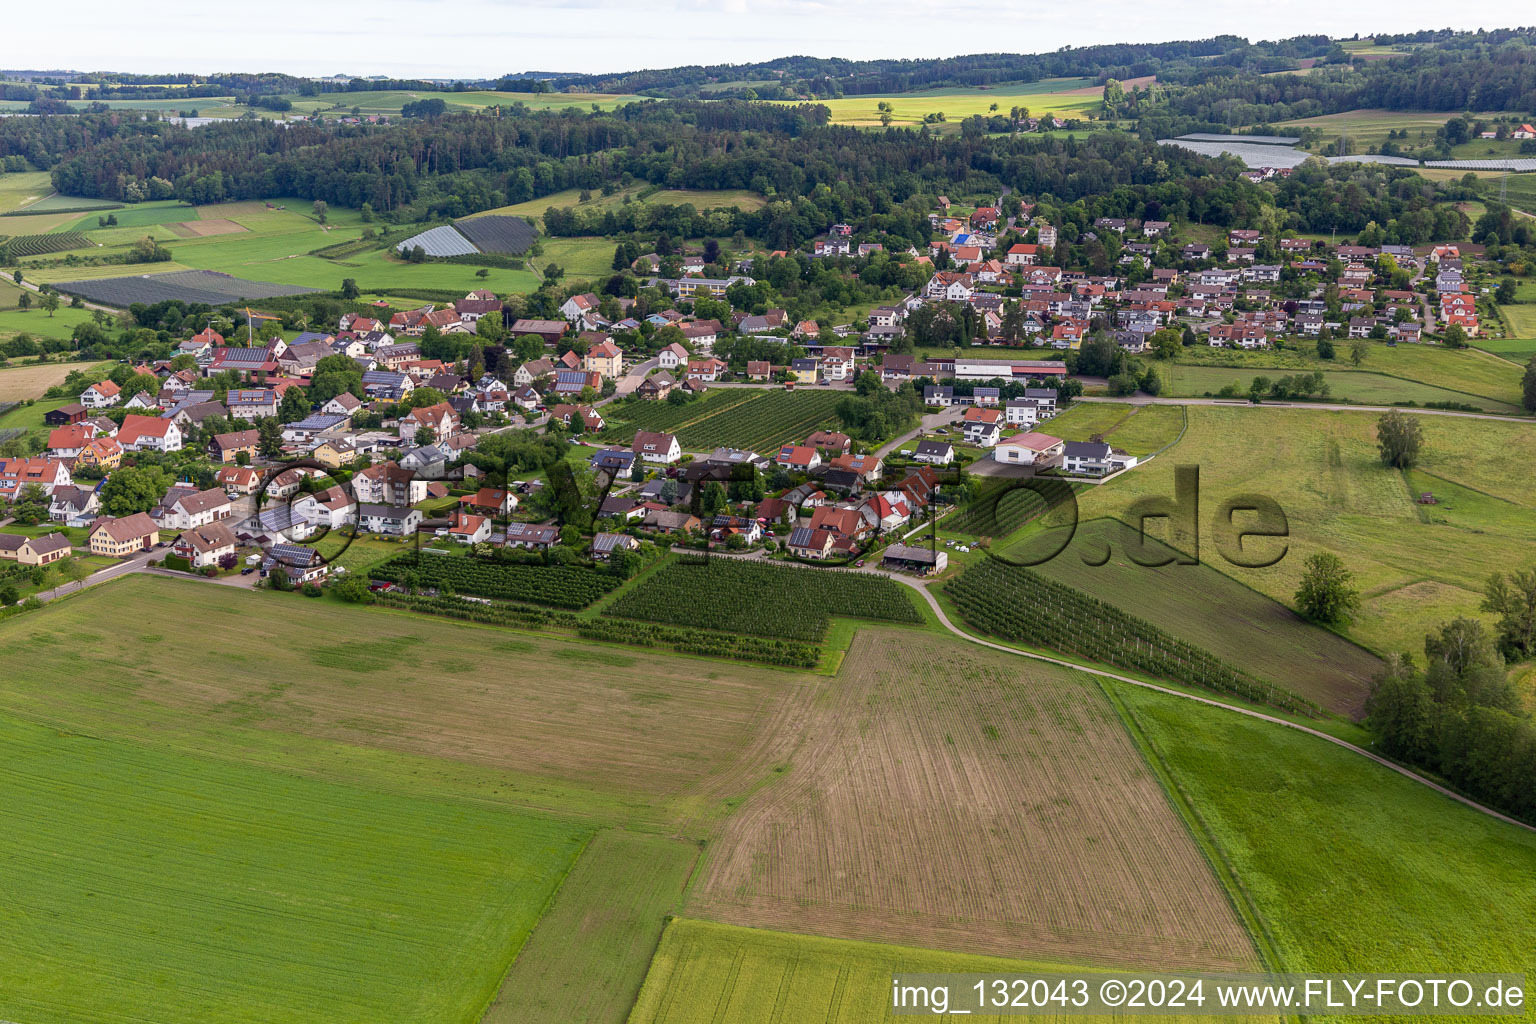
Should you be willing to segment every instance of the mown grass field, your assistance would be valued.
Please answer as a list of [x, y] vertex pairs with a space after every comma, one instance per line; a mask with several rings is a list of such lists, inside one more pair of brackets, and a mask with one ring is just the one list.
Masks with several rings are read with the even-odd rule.
[[[1345, 372], [1323, 371], [1330, 390], [1326, 401], [1340, 401], [1368, 405], [1388, 405], [1404, 402], [1413, 402], [1423, 405], [1433, 402], [1463, 403], [1490, 412], [1509, 414], [1520, 412], [1518, 405], [1371, 372]], [[1215, 367], [1175, 364], [1159, 368], [1164, 384], [1164, 395], [1172, 397], [1208, 397], [1218, 395], [1225, 386], [1233, 385], [1245, 396], [1254, 377], [1263, 375], [1271, 380], [1287, 374], [1283, 371], [1267, 371], [1262, 368]]]
[[77, 324], [93, 321], [93, 313], [87, 309], [69, 307], [67, 299], [61, 298], [61, 306], [51, 315], [40, 307], [41, 295], [30, 293], [32, 306], [23, 312], [15, 303], [22, 290], [13, 285], [0, 284], [0, 339], [7, 339], [25, 333], [36, 339], [70, 339]]
[[[17, 1021], [70, 1022], [82, 1020], [237, 1021], [474, 1021], [489, 1001], [507, 965], [581, 847], [583, 833], [556, 820], [467, 805], [407, 798], [70, 732], [0, 716], [0, 778], [7, 796], [0, 814], [0, 853], [6, 862], [6, 928], [0, 931], [0, 1014]], [[14, 625], [2, 634], [14, 658]]]
[[[1200, 467], [1202, 524], [1209, 545], [1210, 516], [1228, 497], [1255, 492], [1276, 499], [1289, 519], [1290, 545], [1286, 558], [1268, 569], [1242, 569], [1229, 565], [1207, 549], [1203, 556], [1216, 569], [1288, 606], [1292, 605], [1306, 556], [1321, 550], [1335, 552], [1356, 575], [1363, 606], [1346, 635], [1378, 652], [1419, 651], [1425, 631], [1452, 614], [1476, 614], [1484, 583], [1491, 572], [1536, 564], [1536, 480], [1510, 469], [1536, 456], [1536, 435], [1527, 424], [1431, 415], [1419, 416], [1425, 439], [1419, 466], [1424, 472], [1502, 500], [1505, 514], [1455, 522], [1430, 522], [1400, 472], [1381, 465], [1376, 446], [1377, 413], [1264, 408], [1188, 406], [1189, 428], [1181, 442], [1157, 459], [1109, 483], [1079, 492], [1081, 517], [1122, 516], [1135, 499], [1144, 495], [1172, 496], [1174, 467], [1191, 464]], [[1435, 601], [1425, 604], [1425, 587], [1434, 592]]]
[[[34, 204], [53, 193], [50, 174], [46, 172], [12, 172], [0, 174], [0, 214], [23, 208]], [[20, 226], [30, 222], [15, 218], [8, 218], [0, 222], [0, 234], [20, 234], [32, 229], [24, 229]]]
[[[763, 1021], [793, 1021], [858, 1024], [908, 1019], [890, 1014], [892, 975], [919, 973], [1026, 973], [1084, 971], [1083, 966], [982, 956], [732, 926], [684, 918], [668, 925], [630, 1020], [631, 1024], [759, 1024]], [[997, 1024], [1063, 1019], [1051, 1014], [1023, 1015], [1015, 1011], [1006, 1016], [973, 1014], [963, 1019]], [[1199, 1019], [1170, 1013], [1157, 1018], [1172, 1024]]]
[[1152, 754], [1199, 811], [1195, 827], [1211, 836], [1238, 877], [1275, 943], [1286, 969], [1316, 972], [1536, 971], [1536, 951], [1527, 940], [1536, 910], [1536, 835], [1508, 826], [1319, 739], [1117, 683], [1114, 690]]
[[1039, 426], [1040, 430], [1064, 440], [1085, 441], [1100, 435], [1106, 443], [1140, 457], [1151, 455], [1170, 444], [1179, 436], [1184, 424], [1183, 412], [1179, 407], [1154, 405], [1137, 407], [1125, 403], [1103, 402], [1079, 402]]
[[521, 103], [533, 109], [564, 109], [573, 107], [582, 110], [590, 110], [595, 105], [607, 110], [625, 103], [643, 100], [639, 95], [594, 93], [524, 93], [481, 90], [459, 92], [451, 91], [394, 91], [331, 93], [318, 98], [290, 96], [296, 105], [302, 102], [309, 103], [330, 117], [332, 106], [336, 106], [335, 116], [347, 116], [355, 106], [364, 114], [375, 113], [398, 114], [405, 103], [434, 98], [443, 99], [451, 112], [476, 111], [497, 105], [506, 106]]
[[[1408, 388], [1415, 384], [1479, 397], [1516, 407], [1521, 399], [1519, 370], [1476, 349], [1456, 350], [1428, 344], [1404, 344], [1392, 346], [1379, 342], [1367, 342], [1365, 361], [1357, 368], [1351, 364], [1349, 343], [1337, 342], [1337, 358], [1331, 360], [1316, 359], [1314, 343], [1288, 340], [1286, 349], [1249, 351], [1214, 349], [1202, 346], [1185, 349], [1174, 366], [1179, 370], [1212, 367], [1233, 367], [1273, 378], [1299, 372], [1324, 371], [1334, 394], [1351, 387], [1349, 374], [1381, 375], [1403, 380], [1402, 386], [1386, 381], [1374, 381], [1368, 386], [1386, 391], [1395, 386]], [[1160, 373], [1171, 364], [1155, 363]], [[1241, 382], [1246, 388], [1252, 376]]]
[[[323, 225], [311, 214], [312, 203], [298, 199], [274, 199], [272, 209], [262, 202], [238, 202], [192, 207], [173, 201], [140, 204], [113, 211], [118, 226], [100, 227], [95, 213], [60, 215], [43, 226], [26, 217], [29, 233], [48, 230], [82, 230], [91, 245], [72, 254], [82, 258], [121, 253], [147, 235], [168, 247], [173, 261], [146, 268], [125, 265], [38, 267], [24, 270], [28, 279], [42, 283], [188, 269], [209, 269], [252, 280], [334, 289], [350, 277], [366, 292], [388, 292], [392, 289], [434, 289], [458, 291], [485, 287], [499, 293], [530, 292], [542, 279], [533, 271], [491, 267], [486, 278], [477, 277], [478, 266], [447, 263], [410, 264], [382, 248], [330, 260], [311, 252], [360, 238], [365, 226], [358, 211], [332, 206]], [[545, 238], [543, 255], [532, 258], [533, 265], [560, 264], [571, 278], [593, 278], [609, 272], [614, 244], [601, 238]], [[761, 208], [763, 197], [745, 191], [661, 190], [639, 202]], [[551, 206], [578, 206], [579, 192], [575, 190], [488, 212], [538, 217]], [[640, 193], [638, 188], [606, 197], [598, 195], [587, 205], [601, 210]], [[228, 233], [196, 236], [198, 222], [229, 221]], [[7, 328], [0, 313], [0, 332]]]
[[[364, 227], [358, 211], [332, 207], [323, 226], [312, 214], [312, 203], [297, 199], [274, 199], [272, 209], [262, 202], [219, 203], [195, 208], [171, 202], [148, 204], [118, 211], [119, 227], [96, 228], [96, 214], [76, 215], [60, 228], [83, 230], [94, 246], [76, 253], [83, 257], [123, 251], [147, 234], [168, 247], [173, 260], [147, 268], [151, 273], [191, 268], [213, 270], [252, 280], [334, 289], [346, 278], [353, 278], [365, 292], [394, 288], [463, 290], [484, 287], [501, 293], [530, 290], [538, 283], [534, 273], [493, 267], [486, 279], [476, 277], [476, 266], [444, 263], [410, 264], [378, 249], [334, 260], [308, 254], [315, 250], [360, 238]], [[26, 270], [27, 278], [40, 283], [144, 273], [146, 268], [120, 265], [78, 267], [66, 266]], [[188, 238], [169, 228], [172, 223], [225, 220], [244, 230]]]
[[[486, 211], [476, 216], [507, 215], [540, 219], [548, 209], [573, 208], [582, 211], [603, 211], [623, 205], [626, 201], [658, 205], [675, 205], [690, 204], [701, 210], [713, 208], [736, 207], [749, 212], [762, 208], [766, 203], [765, 198], [746, 190], [664, 189], [640, 199], [641, 186], [616, 191], [610, 196], [595, 191], [586, 203], [580, 201], [581, 190], [573, 188], [524, 202]], [[545, 239], [545, 247], [557, 239]], [[613, 246], [609, 244], [610, 259]]]
[[0, 415], [0, 429], [13, 429], [36, 430], [44, 427], [44, 417], [45, 413], [76, 400], [72, 397], [67, 398], [38, 400], [30, 405], [19, 405]]
[[595, 279], [612, 274], [612, 262], [615, 245], [614, 241], [598, 236], [547, 238], [541, 239], [542, 255], [530, 258], [531, 268], [540, 270], [551, 263], [564, 269], [566, 277], [572, 279]]
[[[1514, 364], [1523, 374], [1523, 368], [1536, 353], [1536, 334], [1529, 338], [1495, 338], [1481, 337], [1473, 341], [1477, 349], [1490, 353]], [[1501, 307], [1507, 312], [1510, 307]]]
[[[296, 603], [303, 598], [156, 577], [132, 576], [0, 627], [0, 660], [26, 649], [47, 654], [28, 680], [0, 678], [0, 709], [137, 739], [152, 737], [200, 753], [251, 757], [301, 773], [318, 772], [415, 794], [424, 790], [542, 810], [603, 824], [710, 821], [767, 777], [793, 737], [775, 731], [817, 683], [809, 676], [734, 663], [720, 664], [524, 634], [329, 601]], [[205, 656], [177, 667], [155, 652], [171, 631], [145, 623], [146, 606], [167, 622], [198, 621]], [[245, 641], [252, 618], [287, 620], [281, 642], [253, 651]]]
[[[1061, 553], [1035, 567], [1039, 572], [1148, 621], [1242, 669], [1310, 699], [1337, 713], [1353, 716], [1360, 714], [1372, 677], [1382, 669], [1381, 660], [1332, 632], [1310, 624], [1289, 608], [1211, 567], [1220, 555], [1208, 549], [1203, 564], [1148, 567], [1135, 563], [1128, 554], [1129, 532], [1113, 521], [1101, 519], [1081, 524], [1065, 549], [1066, 535], [1058, 529], [1031, 535], [1004, 554], [1030, 562], [1061, 549]], [[1278, 551], [1285, 542], [1254, 539], [1244, 546], [1254, 552]], [[1175, 555], [1165, 546], [1153, 541], [1147, 562]], [[1106, 547], [1112, 554], [1099, 566], [1086, 560], [1098, 561]]]
[[637, 996], [668, 916], [678, 905], [699, 852], [698, 845], [658, 836], [610, 830], [599, 833], [588, 845], [505, 978], [501, 991], [484, 1019], [484, 1024], [521, 1024], [528, 1021], [581, 1021], [590, 1024], [624, 1024]]
[[1536, 297], [1536, 289], [1531, 289], [1526, 292], [1528, 297], [1524, 303], [1501, 306], [1501, 311], [1509, 325], [1511, 337], [1529, 341], [1536, 339], [1536, 305], [1531, 300]]
[[1358, 152], [1365, 152], [1386, 142], [1389, 131], [1408, 130], [1408, 139], [1397, 140], [1399, 145], [1406, 148], [1415, 148], [1433, 143], [1436, 131], [1452, 118], [1460, 116], [1464, 111], [1396, 111], [1366, 108], [1275, 123], [1277, 133], [1284, 134], [1301, 127], [1316, 127], [1322, 130], [1322, 142], [1326, 143], [1337, 139], [1342, 132], [1355, 143]]
[[832, 123], [867, 126], [880, 124], [878, 103], [891, 103], [893, 125], [921, 124], [925, 115], [941, 111], [949, 122], [958, 122], [967, 116], [1000, 114], [1006, 117], [1013, 106], [1028, 106], [1031, 116], [1078, 117], [1097, 112], [1102, 107], [1102, 91], [1087, 77], [1001, 85], [994, 88], [953, 88], [907, 92], [884, 95], [861, 95], [818, 101], [830, 109]]

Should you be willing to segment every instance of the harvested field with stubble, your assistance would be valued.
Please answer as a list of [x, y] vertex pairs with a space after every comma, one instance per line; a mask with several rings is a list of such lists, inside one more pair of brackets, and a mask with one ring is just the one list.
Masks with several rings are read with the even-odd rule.
[[[36, 667], [28, 680], [0, 678], [0, 709], [17, 705], [51, 721], [122, 726], [122, 698], [133, 701], [132, 719], [157, 736], [160, 730], [253, 729], [273, 736], [295, 735], [420, 757], [449, 759], [492, 779], [501, 800], [581, 816], [683, 825], [713, 816], [767, 778], [792, 748], [810, 699], [826, 681], [794, 673], [684, 659], [328, 602], [306, 602], [299, 615], [293, 597], [137, 575], [114, 582], [0, 628], [0, 662], [29, 655]], [[174, 631], [147, 628], [142, 609], [153, 605], [168, 622], [198, 622], [198, 660], [167, 660], [157, 645]], [[249, 622], [284, 621], [280, 644], [249, 645]], [[188, 740], [201, 749], [200, 732]]]
[[40, 398], [49, 388], [62, 383], [72, 371], [89, 369], [93, 363], [72, 362], [8, 367], [0, 370], [0, 402], [13, 402], [30, 398]]
[[186, 221], [167, 224], [167, 228], [180, 237], [194, 238], [246, 232], [250, 230], [232, 220], [222, 218], [214, 218], [204, 220]]
[[734, 924], [985, 954], [1153, 968], [1254, 969], [1258, 955], [1217, 879], [1102, 693], [1085, 676], [936, 637], [868, 628], [859, 632], [832, 691], [816, 704], [782, 780], [755, 795], [731, 818], [711, 850], [687, 910], [690, 914]]

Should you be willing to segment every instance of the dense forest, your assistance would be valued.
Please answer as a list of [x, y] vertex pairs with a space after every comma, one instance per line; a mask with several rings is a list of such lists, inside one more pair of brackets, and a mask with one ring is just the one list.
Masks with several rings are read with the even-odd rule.
[[[750, 90], [757, 98], [833, 97], [843, 95], [867, 95], [951, 86], [970, 87], [1062, 77], [1126, 78], [1168, 73], [1175, 68], [1214, 64], [1228, 69], [1245, 68], [1260, 72], [1295, 67], [1297, 58], [1325, 56], [1333, 45], [1326, 36], [1314, 35], [1254, 44], [1238, 36], [1222, 36], [1200, 40], [1070, 47], [1043, 54], [990, 53], [938, 59], [860, 61], [798, 56], [751, 64], [677, 67], [609, 75], [558, 76], [549, 83], [557, 91], [565, 89], [675, 97], [743, 95]], [[755, 82], [752, 86], [725, 86], [721, 83]]]
[[1189, 124], [1230, 126], [1274, 122], [1364, 108], [1449, 111], [1462, 110], [1497, 111], [1526, 114], [1536, 110], [1536, 29], [1496, 34], [1498, 38], [1464, 45], [1442, 44], [1388, 60], [1319, 66], [1306, 75], [1257, 75], [1212, 68], [1196, 79], [1133, 97], [1129, 115], [1141, 117], [1143, 131], [1161, 135], [1189, 130]]
[[1431, 184], [1407, 169], [1357, 165], [1309, 168], [1274, 186], [1258, 186], [1236, 177], [1238, 165], [1113, 129], [1078, 138], [1062, 135], [938, 135], [921, 128], [875, 132], [829, 125], [825, 106], [686, 100], [630, 103], [610, 112], [513, 110], [498, 117], [466, 113], [414, 119], [385, 127], [238, 120], [191, 129], [125, 112], [0, 119], [0, 158], [16, 154], [51, 170], [61, 193], [125, 201], [175, 197], [195, 204], [290, 195], [355, 208], [367, 203], [387, 222], [404, 223], [463, 215], [577, 188], [595, 190], [642, 183], [669, 188], [750, 190], [770, 200], [759, 211], [698, 211], [684, 206], [553, 212], [544, 224], [550, 235], [670, 234], [679, 237], [743, 233], [777, 248], [794, 247], [839, 222], [855, 222], [918, 245], [928, 237], [925, 219], [904, 205], [944, 193], [1049, 197], [1066, 221], [1090, 223], [1097, 216], [1187, 220], [1218, 225], [1357, 232], [1374, 223], [1389, 240], [1414, 243], [1464, 235], [1466, 224], [1434, 201], [1458, 196], [1459, 184]]
[[[1070, 201], [1133, 186], [1211, 177], [1224, 165], [1191, 152], [1160, 147], [1123, 132], [1104, 132], [1086, 138], [937, 136], [919, 129], [875, 133], [824, 125], [826, 108], [723, 101], [631, 104], [610, 113], [528, 112], [495, 118], [468, 113], [377, 128], [324, 126], [241, 120], [191, 130], [122, 112], [0, 120], [0, 156], [18, 154], [53, 171], [54, 184], [62, 193], [121, 200], [174, 196], [196, 203], [290, 195], [358, 208], [366, 201], [383, 214], [457, 216], [574, 187], [597, 189], [606, 183], [640, 181], [672, 188], [743, 189], [790, 202], [844, 182], [860, 187], [847, 201], [877, 213], [918, 193], [993, 192], [1005, 186], [1027, 194], [1048, 193]], [[750, 233], [798, 240], [827, 227], [816, 222], [770, 230], [768, 220], [785, 215], [774, 203], [759, 223], [741, 226]], [[1243, 184], [1212, 180], [1213, 191], [1242, 191]], [[829, 211], [845, 219], [862, 211], [832, 207]], [[1213, 207], [1210, 217], [1223, 223], [1227, 214]]]

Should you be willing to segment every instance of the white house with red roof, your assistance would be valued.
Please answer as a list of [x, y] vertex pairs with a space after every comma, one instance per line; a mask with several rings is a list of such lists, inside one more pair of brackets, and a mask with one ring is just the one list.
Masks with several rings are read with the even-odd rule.
[[155, 451], [166, 452], [180, 450], [183, 444], [182, 432], [173, 420], [166, 418], [132, 415], [128, 415], [119, 428], [116, 440], [127, 451]]
[[120, 399], [121, 389], [114, 381], [106, 380], [88, 387], [79, 395], [80, 404], [89, 409], [98, 409], [110, 407], [118, 403]]

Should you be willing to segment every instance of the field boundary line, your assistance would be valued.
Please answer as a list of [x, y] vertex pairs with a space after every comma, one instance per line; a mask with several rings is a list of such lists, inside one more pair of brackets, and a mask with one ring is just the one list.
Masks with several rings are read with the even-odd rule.
[[1236, 915], [1248, 930], [1262, 965], [1270, 971], [1280, 971], [1285, 964], [1267, 924], [1233, 864], [1191, 797], [1177, 779], [1162, 752], [1141, 727], [1139, 720], [1111, 687], [1100, 678], [1096, 684], [1115, 711], [1131, 739], [1160, 783], [1173, 811], [1183, 821], [1227, 896]]
[[482, 1021], [499, 1000], [502, 989], [515, 965], [532, 940], [539, 926], [546, 918], [558, 895], [562, 891], [580, 859], [587, 853], [600, 830], [595, 829], [588, 833], [576, 855], [570, 860], [555, 886], [551, 890], [520, 945], [511, 957], [486, 1002], [475, 1017], [475, 1021]]
[[914, 580], [907, 579], [895, 574], [888, 574], [894, 579], [922, 592], [941, 623], [957, 637], [988, 648], [1114, 680], [1168, 695], [1197, 702], [1259, 720], [1297, 730], [1362, 756], [1407, 778], [1423, 785], [1469, 808], [1526, 831], [1536, 834], [1536, 827], [1483, 805], [1384, 757], [1348, 741], [1314, 728], [1271, 715], [1122, 675], [1102, 669], [1082, 665], [1063, 659], [1012, 648], [969, 634], [956, 626], [926, 587]]

